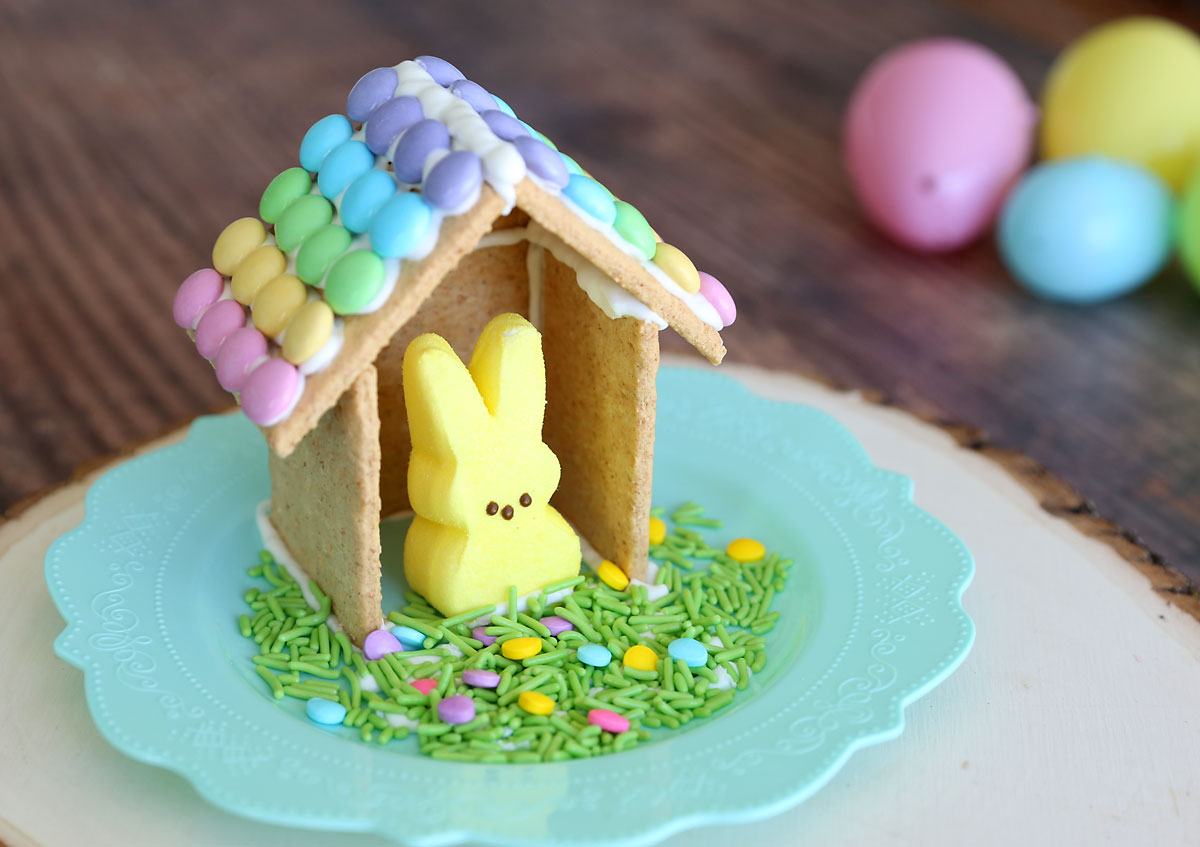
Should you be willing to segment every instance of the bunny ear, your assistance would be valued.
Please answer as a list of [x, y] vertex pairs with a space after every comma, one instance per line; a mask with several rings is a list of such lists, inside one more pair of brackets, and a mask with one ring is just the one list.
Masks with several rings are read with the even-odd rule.
[[532, 431], [540, 440], [546, 400], [545, 370], [540, 334], [527, 320], [516, 314], [501, 314], [490, 321], [481, 334], [470, 361], [470, 373], [487, 408], [495, 416], [515, 426]]
[[488, 414], [469, 372], [450, 345], [440, 336], [430, 333], [416, 338], [406, 349], [403, 364], [403, 387], [414, 450], [431, 452], [444, 456], [453, 456], [479, 439], [488, 423]]

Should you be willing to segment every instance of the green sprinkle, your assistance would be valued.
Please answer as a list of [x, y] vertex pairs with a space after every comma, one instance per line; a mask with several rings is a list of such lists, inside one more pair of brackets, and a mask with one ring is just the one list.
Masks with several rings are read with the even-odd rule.
[[284, 689], [274, 673], [261, 665], [257, 665], [255, 669], [259, 676], [263, 678], [267, 683], [271, 689], [274, 699], [281, 699], [284, 695]]

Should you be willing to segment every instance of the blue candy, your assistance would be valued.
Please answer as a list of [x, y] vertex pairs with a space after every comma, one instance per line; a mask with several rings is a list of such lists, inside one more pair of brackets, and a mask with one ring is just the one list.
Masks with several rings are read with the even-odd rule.
[[350, 140], [343, 143], [329, 152], [322, 163], [318, 173], [317, 184], [322, 195], [331, 200], [344, 191], [349, 184], [374, 166], [375, 160], [374, 156], [362, 141]]
[[585, 664], [595, 667], [602, 668], [608, 666], [612, 659], [612, 654], [607, 648], [601, 645], [589, 643], [579, 647], [576, 654], [578, 659]]
[[395, 69], [390, 67], [381, 67], [373, 70], [361, 77], [348, 95], [345, 114], [352, 120], [361, 122], [367, 120], [375, 108], [385, 101], [393, 97], [398, 79]]
[[584, 172], [580, 165], [571, 157], [563, 153], [559, 153], [569, 173], [574, 174], [584, 175]]
[[456, 81], [464, 78], [462, 72], [453, 65], [445, 60], [434, 56], [419, 56], [415, 60], [433, 79], [436, 83], [444, 87]]
[[464, 150], [451, 153], [442, 158], [430, 171], [425, 181], [423, 189], [425, 198], [436, 207], [443, 210], [457, 212], [478, 193], [483, 179], [482, 163], [478, 155], [471, 151]]
[[349, 187], [342, 199], [339, 211], [342, 224], [353, 233], [361, 233], [366, 232], [374, 215], [396, 192], [397, 186], [393, 177], [384, 170], [372, 169], [357, 178]]
[[317, 121], [306, 133], [300, 145], [299, 160], [302, 167], [311, 173], [318, 173], [325, 158], [333, 149], [351, 138], [353, 130], [349, 120], [345, 115], [334, 114]]
[[372, 250], [386, 258], [398, 258], [404, 256], [420, 243], [425, 236], [431, 223], [432, 211], [429, 205], [418, 193], [404, 192], [393, 197], [380, 208], [372, 220], [369, 229]]
[[399, 625], [391, 628], [391, 633], [404, 645], [406, 649], [422, 649], [426, 636], [419, 631], [407, 626]]
[[315, 697], [307, 700], [306, 713], [309, 718], [316, 723], [329, 726], [341, 724], [345, 717], [347, 712], [345, 708], [341, 703], [321, 698]]
[[689, 668], [701, 667], [706, 665], [709, 653], [702, 643], [692, 638], [677, 638], [668, 645], [668, 652], [671, 659], [676, 661], [682, 659]]
[[435, 119], [425, 119], [413, 125], [403, 133], [393, 153], [393, 168], [398, 180], [412, 184], [418, 184], [422, 181], [424, 164], [429, 155], [436, 150], [448, 149], [450, 145], [450, 134], [445, 125]]
[[500, 110], [511, 117], [515, 118], [517, 117], [515, 112], [510, 105], [498, 96], [493, 94], [491, 95], [496, 102]]
[[585, 213], [603, 224], [612, 224], [616, 216], [615, 202], [606, 189], [593, 179], [579, 174], [572, 174], [563, 190], [563, 194]]

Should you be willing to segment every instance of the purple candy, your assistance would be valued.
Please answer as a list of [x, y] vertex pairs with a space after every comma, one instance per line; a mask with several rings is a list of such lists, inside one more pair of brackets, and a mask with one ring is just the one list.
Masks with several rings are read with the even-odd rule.
[[496, 99], [481, 86], [469, 80], [461, 79], [449, 85], [450, 92], [464, 100], [477, 112], [481, 112], [497, 109]]
[[557, 616], [548, 616], [539, 619], [539, 622], [549, 629], [551, 636], [556, 636], [563, 632], [576, 629], [573, 624], [561, 617]]
[[449, 154], [440, 160], [431, 170], [424, 184], [423, 191], [425, 198], [437, 208], [448, 211], [458, 211], [477, 194], [482, 182], [482, 164], [478, 155], [470, 151], [457, 151]]
[[438, 704], [438, 717], [446, 723], [455, 725], [468, 723], [476, 717], [476, 710], [474, 701], [468, 695], [455, 695], [442, 699]]
[[482, 643], [484, 647], [489, 646], [497, 641], [497, 637], [489, 635], [485, 632], [486, 627], [482, 626], [472, 628], [472, 637]]
[[393, 154], [393, 168], [398, 180], [412, 184], [419, 184], [422, 180], [425, 161], [432, 152], [450, 148], [450, 135], [448, 129], [441, 122], [431, 119], [426, 119], [418, 122], [403, 133]]
[[530, 136], [517, 137], [513, 142], [525, 161], [528, 171], [559, 189], [568, 183], [569, 173], [561, 156], [546, 144]]
[[378, 105], [393, 97], [398, 81], [396, 70], [390, 67], [381, 67], [370, 71], [358, 80], [349, 94], [346, 103], [346, 114], [351, 120], [361, 122], [366, 120]]
[[516, 138], [529, 135], [528, 131], [519, 120], [497, 109], [491, 109], [481, 112], [481, 116], [495, 135], [505, 141], [512, 141]]
[[400, 641], [389, 631], [385, 629], [379, 629], [367, 634], [363, 644], [363, 651], [366, 658], [371, 661], [375, 661], [390, 653], [402, 652], [404, 648]]
[[473, 687], [490, 689], [495, 688], [499, 685], [501, 678], [500, 674], [493, 671], [478, 669], [469, 669], [462, 672], [462, 681], [466, 684]]
[[377, 106], [371, 114], [365, 126], [365, 141], [372, 153], [379, 155], [384, 154], [399, 134], [424, 118], [420, 102], [414, 96], [400, 96], [388, 100]]
[[436, 83], [444, 87], [465, 77], [455, 66], [443, 59], [432, 56], [419, 56], [415, 60], [433, 79]]

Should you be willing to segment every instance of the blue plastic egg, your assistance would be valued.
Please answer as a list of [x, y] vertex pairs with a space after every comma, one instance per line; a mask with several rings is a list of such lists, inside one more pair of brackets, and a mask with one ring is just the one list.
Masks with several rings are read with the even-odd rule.
[[1167, 187], [1156, 175], [1132, 163], [1099, 157], [1047, 161], [1031, 170], [1012, 191], [1005, 203], [998, 227], [999, 249], [1009, 271], [1025, 287], [1042, 298], [1069, 303], [1093, 303], [1117, 297], [1139, 287], [1155, 275], [1167, 260], [1170, 248], [1172, 201]]

